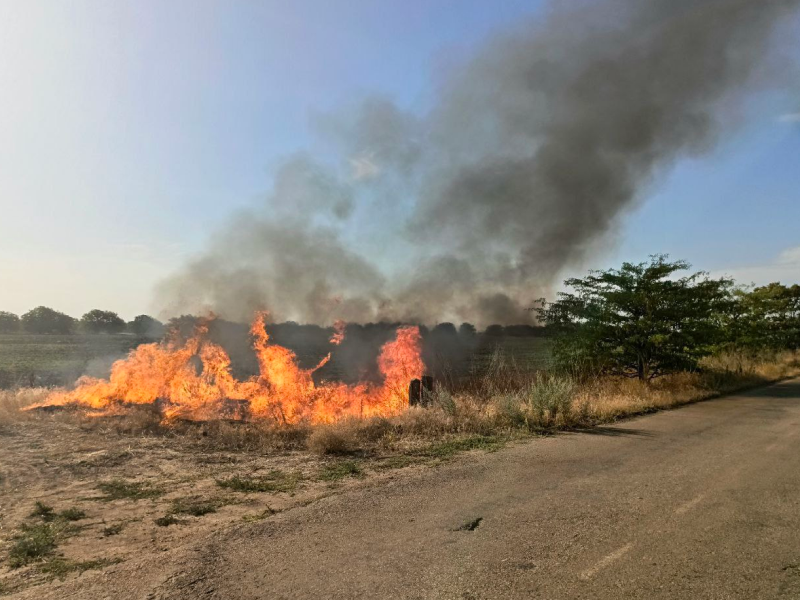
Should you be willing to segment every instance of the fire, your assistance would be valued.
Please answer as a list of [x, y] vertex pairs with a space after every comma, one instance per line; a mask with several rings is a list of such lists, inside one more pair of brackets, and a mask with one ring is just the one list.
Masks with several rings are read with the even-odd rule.
[[[108, 380], [86, 377], [79, 379], [74, 390], [52, 392], [43, 405], [75, 405], [93, 409], [98, 414], [116, 413], [129, 405], [156, 404], [167, 420], [177, 418], [205, 420], [223, 417], [241, 418], [245, 414], [254, 419], [272, 419], [282, 423], [313, 422], [330, 422], [346, 417], [392, 416], [407, 408], [407, 392], [409, 381], [422, 375], [425, 369], [421, 356], [421, 336], [417, 326], [399, 327], [395, 339], [381, 347], [378, 364], [383, 380], [380, 385], [365, 383], [353, 385], [331, 382], [315, 384], [311, 375], [331, 359], [330, 353], [313, 369], [300, 369], [294, 351], [271, 342], [265, 326], [266, 313], [259, 313], [252, 324], [253, 347], [259, 364], [259, 375], [243, 381], [236, 379], [231, 372], [231, 360], [223, 348], [207, 339], [208, 321], [201, 322], [190, 339], [182, 344], [172, 341], [140, 345], [125, 359], [115, 362]], [[336, 322], [330, 344], [339, 346], [344, 338], [344, 322]], [[232, 404], [238, 409], [231, 414]]]

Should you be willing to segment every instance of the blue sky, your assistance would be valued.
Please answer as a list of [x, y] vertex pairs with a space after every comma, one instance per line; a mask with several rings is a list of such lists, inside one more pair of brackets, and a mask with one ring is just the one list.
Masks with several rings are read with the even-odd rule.
[[[270, 170], [284, 155], [314, 145], [309, 119], [317, 111], [332, 110], [369, 93], [384, 93], [406, 109], [423, 112], [432, 100], [437, 73], [465, 57], [492, 32], [515, 24], [542, 9], [539, 2], [472, 0], [315, 0], [244, 2], [39, 0], [0, 3], [0, 256], [0, 309], [20, 313], [43, 303], [77, 316], [94, 307], [114, 309], [127, 318], [151, 309], [152, 286], [200, 248], [218, 224], [234, 210], [252, 204], [270, 189]], [[800, 279], [800, 181], [800, 118], [800, 86], [794, 96], [775, 93], [753, 100], [739, 126], [707, 157], [683, 161], [652, 184], [636, 210], [624, 216], [607, 252], [590, 265], [600, 267], [662, 251], [691, 261], [696, 267], [756, 281]]]

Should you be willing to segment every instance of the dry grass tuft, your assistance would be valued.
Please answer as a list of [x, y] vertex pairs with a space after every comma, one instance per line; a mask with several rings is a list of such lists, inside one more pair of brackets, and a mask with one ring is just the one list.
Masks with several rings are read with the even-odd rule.
[[358, 433], [360, 423], [350, 420], [346, 420], [337, 423], [320, 425], [313, 429], [307, 440], [307, 448], [316, 454], [323, 455], [340, 455], [353, 453], [359, 446]]
[[0, 423], [8, 423], [25, 420], [32, 417], [30, 413], [21, 410], [28, 406], [44, 401], [50, 392], [49, 388], [21, 388], [9, 390], [0, 390]]

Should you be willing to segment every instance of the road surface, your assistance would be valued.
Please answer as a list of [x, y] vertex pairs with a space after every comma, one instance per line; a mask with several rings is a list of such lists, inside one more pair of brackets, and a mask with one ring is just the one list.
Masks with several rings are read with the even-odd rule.
[[391, 481], [365, 485], [259, 523], [238, 527], [159, 563], [142, 563], [139, 573], [132, 567], [59, 588], [58, 598], [213, 598], [222, 600], [312, 598], [508, 599], [513, 598], [771, 599], [800, 598], [800, 381], [794, 381], [635, 419], [590, 433], [568, 434], [530, 441], [494, 453], [467, 455], [441, 467], [399, 474]]

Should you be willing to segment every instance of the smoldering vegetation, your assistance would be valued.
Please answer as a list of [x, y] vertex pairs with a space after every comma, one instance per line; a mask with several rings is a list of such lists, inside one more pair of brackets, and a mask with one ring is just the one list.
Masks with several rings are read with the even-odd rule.
[[678, 158], [706, 154], [740, 125], [740, 105], [750, 94], [786, 80], [780, 52], [790, 37], [781, 25], [797, 9], [798, 0], [605, 0], [549, 3], [542, 16], [493, 36], [469, 59], [441, 71], [433, 104], [426, 114], [411, 113], [382, 97], [372, 97], [334, 113], [318, 115], [312, 120], [325, 151], [325, 161], [308, 152], [287, 158], [275, 172], [273, 189], [260, 205], [234, 217], [212, 236], [207, 249], [157, 289], [157, 305], [168, 314], [213, 310], [228, 319], [246, 321], [257, 308], [273, 310], [275, 319], [328, 324], [337, 319], [358, 322], [374, 321], [508, 323], [532, 322], [531, 302], [547, 294], [563, 270], [585, 264], [588, 255], [608, 244], [619, 224]]

